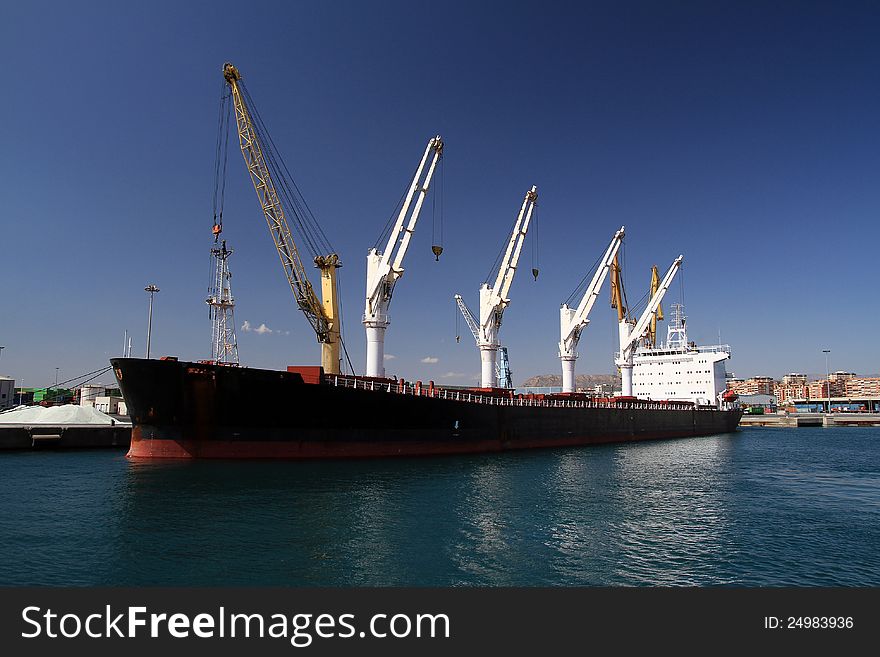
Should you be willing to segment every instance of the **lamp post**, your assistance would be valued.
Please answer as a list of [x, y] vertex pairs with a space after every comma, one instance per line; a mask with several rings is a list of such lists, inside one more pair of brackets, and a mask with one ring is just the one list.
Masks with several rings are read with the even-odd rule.
[[148, 325], [146, 353], [146, 358], [150, 359], [151, 332], [152, 314], [153, 298], [154, 294], [161, 290], [155, 285], [151, 284], [143, 289], [150, 294], [149, 306]]
[[830, 413], [830, 378], [828, 361], [830, 352], [830, 349], [822, 349], [823, 353], [825, 354], [826, 368], [826, 383], [827, 405], [827, 413]]

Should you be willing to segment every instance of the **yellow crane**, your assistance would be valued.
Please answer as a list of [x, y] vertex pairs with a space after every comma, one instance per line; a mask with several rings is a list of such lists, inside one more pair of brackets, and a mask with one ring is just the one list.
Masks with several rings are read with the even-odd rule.
[[[653, 314], [646, 337], [645, 342], [646, 346], [653, 348], [656, 347], [657, 322], [664, 320], [662, 304], [657, 307], [657, 311]], [[649, 291], [649, 296], [653, 297], [660, 287], [660, 279], [658, 269], [655, 264], [652, 268], [651, 279]]]
[[229, 62], [223, 66], [223, 75], [231, 90], [241, 150], [248, 170], [290, 286], [298, 306], [302, 310], [313, 329], [321, 346], [321, 364], [326, 373], [340, 373], [340, 322], [337, 290], [336, 271], [341, 265], [337, 254], [317, 255], [313, 259], [320, 272], [322, 296], [319, 300], [307, 276], [287, 221], [282, 203], [267, 161], [265, 148], [240, 84], [241, 76], [237, 68]]

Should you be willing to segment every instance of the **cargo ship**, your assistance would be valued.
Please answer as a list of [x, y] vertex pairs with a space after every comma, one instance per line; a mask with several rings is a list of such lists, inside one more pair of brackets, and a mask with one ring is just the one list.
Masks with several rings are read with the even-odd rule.
[[[387, 378], [384, 369], [384, 334], [390, 323], [389, 306], [418, 217], [444, 149], [440, 134], [429, 139], [382, 252], [374, 248], [368, 251], [364, 322], [367, 340], [366, 377], [340, 374], [341, 325], [336, 272], [341, 263], [301, 197], [259, 117], [250, 110], [251, 99], [236, 67], [227, 62], [222, 69], [227, 88], [221, 96], [214, 202], [214, 273], [208, 299], [212, 321], [212, 359], [190, 363], [167, 357], [162, 359], [113, 358], [111, 362], [132, 421], [130, 458], [351, 458], [459, 454], [709, 435], [734, 431], [742, 412], [718, 400], [717, 404], [696, 400], [655, 401], [636, 398], [632, 390], [633, 351], [675, 273], [668, 274], [639, 323], [626, 315], [616, 254], [624, 233], [621, 227], [580, 306], [565, 313], [569, 331], [560, 352], [572, 382], [577, 341], [602, 281], [613, 266], [623, 355], [621, 365], [624, 397], [596, 398], [571, 390], [555, 395], [522, 395], [497, 386], [495, 366], [502, 318], [537, 199], [536, 185], [526, 192], [493, 284], [482, 283], [478, 319], [468, 310], [460, 295], [454, 296], [481, 352], [481, 388], [460, 389]], [[305, 315], [321, 347], [321, 367], [292, 367], [279, 371], [239, 366], [228, 261], [232, 252], [221, 239], [226, 145], [233, 111], [242, 154], [296, 304]], [[290, 211], [321, 274], [321, 299], [310, 283], [286, 217]], [[443, 246], [434, 244], [431, 251], [438, 260]]]
[[321, 367], [290, 367], [283, 371], [164, 359], [115, 358], [110, 360], [133, 422], [130, 458], [354, 458], [461, 454], [703, 436], [734, 431], [743, 412], [739, 408], [672, 401], [664, 402], [617, 397], [597, 399], [584, 394], [526, 395], [498, 389], [454, 389], [428, 383], [324, 373]]

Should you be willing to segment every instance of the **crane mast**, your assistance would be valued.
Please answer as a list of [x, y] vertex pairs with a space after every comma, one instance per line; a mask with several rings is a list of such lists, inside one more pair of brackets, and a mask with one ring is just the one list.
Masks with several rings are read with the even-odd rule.
[[[633, 359], [635, 347], [648, 330], [652, 319], [657, 311], [663, 298], [682, 263], [684, 257], [680, 255], [672, 264], [655, 292], [652, 296], [647, 307], [637, 322], [633, 323], [625, 317], [619, 321], [619, 338], [620, 350], [615, 361], [621, 371], [622, 396], [632, 396], [632, 381]], [[618, 302], [622, 301], [619, 295], [619, 268], [617, 272], [618, 282]], [[618, 313], [623, 303], [619, 303], [618, 308]]]
[[537, 199], [537, 188], [533, 185], [525, 196], [510, 238], [493, 287], [486, 282], [480, 287], [479, 323], [475, 337], [481, 356], [481, 388], [495, 388], [497, 354], [499, 346], [498, 332], [502, 322], [503, 313], [510, 302], [508, 295], [516, 270], [522, 247]]
[[[212, 352], [211, 359], [215, 364], [222, 365], [239, 366], [238, 344], [235, 334], [234, 309], [235, 303], [231, 292], [230, 275], [228, 260], [232, 254], [232, 250], [227, 249], [226, 241], [222, 240], [220, 247], [215, 246], [211, 251], [214, 264], [211, 289], [206, 302], [209, 307], [209, 315], [212, 322]], [[220, 225], [215, 225], [215, 235], [219, 234]]]
[[[656, 346], [657, 325], [658, 321], [664, 320], [662, 305], [658, 305], [656, 312], [654, 313], [650, 322], [649, 328], [645, 337], [645, 346], [652, 348]], [[660, 282], [658, 269], [655, 264], [652, 268], [651, 279], [649, 291], [649, 296], [653, 296], [659, 288]]]
[[[499, 345], [498, 350], [500, 357], [500, 363], [496, 361], [495, 372], [495, 376], [499, 387], [509, 389], [513, 389], [512, 376], [508, 355], [506, 347]], [[454, 299], [472, 334], [478, 347], [480, 343], [480, 328], [472, 313], [465, 303], [461, 295], [455, 294]]]
[[336, 279], [336, 270], [341, 264], [336, 254], [315, 257], [315, 263], [320, 272], [323, 302], [319, 300], [307, 276], [289, 227], [281, 201], [270, 171], [249, 109], [242, 95], [239, 83], [241, 76], [237, 68], [228, 62], [223, 66], [223, 75], [231, 90], [241, 150], [253, 184], [288, 281], [297, 303], [312, 327], [322, 348], [321, 363], [326, 373], [339, 373], [340, 327]]
[[366, 375], [372, 377], [383, 377], [385, 373], [384, 362], [384, 342], [385, 332], [390, 323], [388, 310], [395, 285], [404, 272], [402, 265], [436, 166], [442, 155], [443, 141], [438, 134], [429, 140], [388, 240], [385, 250], [380, 253], [374, 248], [369, 251], [367, 258], [366, 300], [363, 320], [367, 337], [367, 354]]
[[575, 392], [575, 364], [578, 357], [577, 348], [582, 331], [589, 323], [589, 315], [594, 305], [604, 281], [612, 267], [625, 234], [625, 230], [622, 226], [615, 234], [600, 263], [577, 308], [570, 308], [567, 304], [563, 304], [560, 310], [560, 330], [559, 355], [562, 367], [562, 392]]

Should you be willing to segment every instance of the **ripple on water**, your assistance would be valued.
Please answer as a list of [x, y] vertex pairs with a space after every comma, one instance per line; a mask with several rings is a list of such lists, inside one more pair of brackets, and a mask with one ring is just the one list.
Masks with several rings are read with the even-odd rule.
[[81, 585], [615, 585], [880, 586], [880, 429], [829, 428], [820, 430], [752, 430], [698, 439], [462, 457], [341, 462], [263, 462], [131, 463], [116, 451], [0, 454], [0, 584]]

